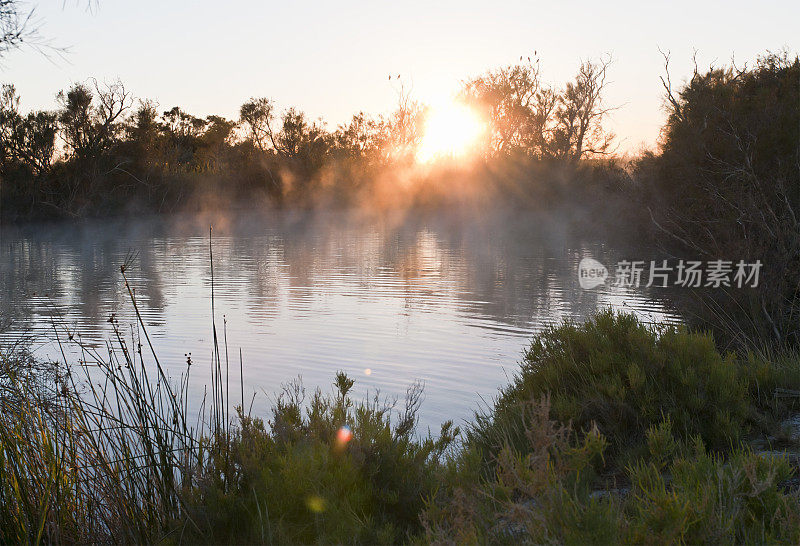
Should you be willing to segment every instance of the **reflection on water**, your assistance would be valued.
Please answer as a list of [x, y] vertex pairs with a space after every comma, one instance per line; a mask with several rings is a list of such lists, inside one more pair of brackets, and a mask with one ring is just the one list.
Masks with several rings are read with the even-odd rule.
[[[219, 328], [225, 320], [231, 355], [237, 355], [230, 379], [239, 383], [238, 350], [244, 355], [244, 385], [249, 392], [275, 393], [281, 384], [300, 375], [307, 386], [328, 386], [336, 370], [344, 370], [357, 380], [358, 394], [378, 389], [387, 395], [401, 395], [415, 378], [425, 381], [424, 425], [434, 426], [445, 418], [466, 419], [482, 398], [488, 400], [513, 372], [532, 332], [563, 318], [583, 319], [599, 307], [610, 306], [636, 311], [648, 320], [675, 319], [653, 295], [608, 287], [587, 291], [577, 286], [576, 265], [581, 258], [589, 255], [608, 265], [630, 256], [590, 229], [575, 227], [542, 214], [500, 213], [479, 216], [465, 213], [361, 219], [342, 213], [309, 214], [289, 213], [240, 214], [217, 218], [154, 218], [135, 222], [111, 222], [4, 229], [0, 238], [0, 320], [7, 324], [2, 335], [7, 342], [28, 334], [40, 354], [57, 358], [60, 352], [52, 340], [54, 328], [78, 333], [83, 341], [100, 347], [109, 340], [109, 316], [115, 314], [121, 324], [133, 324], [133, 311], [121, 281], [120, 266], [131, 252], [136, 255], [128, 275], [162, 362], [177, 376], [183, 369], [186, 352], [206, 370], [211, 356], [211, 286], [208, 227], [213, 222], [214, 292]], [[256, 398], [255, 410], [264, 410], [269, 402], [264, 395]], [[206, 378], [195, 374], [198, 397]]]

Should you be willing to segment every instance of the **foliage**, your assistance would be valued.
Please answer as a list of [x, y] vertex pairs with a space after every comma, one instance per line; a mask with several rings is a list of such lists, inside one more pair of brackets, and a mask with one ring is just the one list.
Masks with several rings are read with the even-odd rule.
[[[232, 438], [224, 455], [214, 458], [198, 477], [198, 484], [187, 495], [187, 524], [183, 534], [188, 541], [230, 542], [303, 543], [322, 542], [397, 543], [420, 531], [418, 516], [424, 500], [435, 489], [438, 460], [458, 432], [450, 422], [444, 425], [439, 439], [414, 440], [414, 427], [420, 392], [417, 388], [410, 389], [404, 410], [392, 424], [392, 405], [380, 402], [377, 396], [370, 401], [354, 403], [349, 394], [354, 382], [341, 373], [336, 377], [334, 394], [325, 396], [318, 389], [306, 407], [303, 388], [297, 383], [286, 387], [276, 403], [271, 421], [266, 425], [261, 419], [241, 416], [241, 427]], [[220, 479], [229, 474], [224, 468], [232, 468], [229, 487]]]
[[300, 384], [291, 384], [277, 400], [270, 423], [239, 413], [238, 427], [195, 430], [186, 425], [183, 409], [185, 391], [181, 390], [174, 407], [165, 406], [173, 399], [160, 380], [152, 383], [136, 361], [116, 363], [108, 368], [131, 371], [108, 375], [101, 392], [76, 393], [67, 374], [56, 375], [58, 389], [48, 390], [38, 373], [43, 368], [23, 352], [2, 354], [3, 410], [0, 420], [0, 543], [55, 542], [153, 542], [165, 539], [194, 542], [316, 543], [322, 542], [396, 543], [420, 532], [419, 514], [425, 499], [436, 489], [438, 462], [459, 432], [446, 422], [438, 439], [416, 440], [415, 428], [420, 388], [410, 388], [403, 411], [395, 414], [391, 403], [377, 399], [355, 404], [349, 394], [354, 382], [341, 373], [336, 376], [336, 394], [325, 396], [318, 390], [306, 405]]
[[[587, 62], [582, 63], [575, 80], [561, 91], [540, 85], [538, 65], [523, 63], [489, 72], [466, 83], [461, 99], [486, 112], [492, 137], [483, 160], [433, 169], [416, 166], [416, 157], [431, 109], [415, 100], [403, 83], [399, 85], [396, 109], [387, 116], [370, 117], [363, 112], [331, 131], [322, 120], [310, 120], [304, 112], [292, 107], [281, 110], [267, 97], [253, 97], [241, 106], [238, 121], [217, 116], [197, 117], [177, 106], [160, 112], [152, 100], [136, 101], [120, 81], [103, 84], [93, 80], [75, 84], [57, 95], [57, 111], [20, 113], [20, 101], [12, 85], [5, 86], [0, 105], [0, 175], [4, 180], [0, 188], [4, 221], [172, 210], [241, 203], [302, 206], [363, 204], [377, 199], [383, 206], [428, 205], [463, 199], [442, 183], [456, 167], [478, 194], [493, 192], [496, 199], [518, 202], [520, 194], [550, 191], [534, 180], [549, 180], [563, 172], [584, 169], [576, 160], [603, 157], [611, 140], [601, 127], [608, 110], [602, 102], [607, 62]], [[517, 171], [512, 181], [502, 176], [508, 170]]]
[[542, 159], [552, 158], [573, 161], [601, 156], [609, 151], [613, 136], [602, 128], [602, 122], [611, 109], [603, 105], [602, 95], [606, 85], [606, 75], [610, 60], [582, 62], [574, 81], [567, 82], [563, 92], [543, 84], [541, 80], [539, 58], [531, 60], [529, 56], [526, 63], [521, 57], [519, 63], [488, 72], [466, 82], [462, 94], [466, 101], [477, 106], [490, 121], [489, 142], [485, 143], [486, 154], [494, 156], [526, 156]]
[[698, 434], [708, 446], [717, 450], [728, 448], [742, 437], [749, 414], [745, 384], [733, 355], [720, 356], [710, 336], [686, 331], [676, 327], [650, 327], [640, 322], [634, 315], [617, 314], [610, 310], [599, 313], [581, 326], [570, 322], [548, 329], [536, 336], [525, 356], [520, 370], [509, 385], [503, 389], [490, 414], [477, 414], [475, 425], [468, 432], [470, 439], [489, 461], [495, 456], [497, 448], [507, 442], [520, 451], [525, 444], [520, 407], [530, 403], [549, 393], [552, 417], [581, 431], [596, 425], [609, 442], [609, 454], [613, 460], [629, 452], [635, 453], [644, 447], [647, 429], [669, 415], [676, 435], [684, 440]]
[[[709, 337], [674, 328], [648, 328], [633, 317], [605, 312], [581, 327], [568, 323], [540, 334], [534, 341], [520, 373], [487, 415], [480, 416], [460, 445], [458, 429], [446, 422], [437, 438], [417, 436], [416, 427], [421, 389], [413, 384], [402, 407], [376, 395], [358, 403], [351, 396], [354, 381], [339, 372], [330, 395], [316, 390], [308, 400], [300, 382], [287, 385], [276, 399], [269, 421], [242, 413], [228, 416], [218, 348], [209, 412], [200, 412], [195, 428], [188, 423], [186, 389], [192, 362], [178, 381], [165, 376], [141, 322], [142, 337], [125, 340], [114, 322], [115, 341], [106, 360], [83, 345], [85, 360], [78, 368], [40, 362], [21, 349], [0, 352], [0, 542], [344, 543], [622, 543], [661, 542], [790, 543], [800, 539], [800, 503], [796, 489], [786, 490], [794, 471], [782, 456], [755, 454], [736, 441], [751, 430], [749, 417], [760, 411], [779, 417], [786, 409], [771, 402], [766, 390], [794, 387], [800, 377], [796, 355], [751, 354], [745, 362], [734, 362], [716, 352]], [[633, 407], [637, 418], [615, 422], [614, 417], [630, 415]]]
[[669, 116], [662, 135], [661, 154], [645, 156], [639, 163], [636, 176], [641, 180], [646, 204], [651, 208], [659, 239], [667, 249], [695, 259], [762, 262], [758, 289], [697, 290], [691, 297], [677, 299], [687, 318], [695, 324], [712, 326], [719, 340], [740, 348], [768, 343], [791, 346], [798, 342], [800, 298], [800, 147], [800, 59], [784, 53], [764, 55], [752, 68], [724, 67], [696, 73], [679, 91], [672, 90], [668, 72], [664, 80]]
[[550, 401], [545, 397], [530, 406], [524, 423], [526, 443], [520, 452], [506, 443], [498, 454], [496, 471], [488, 477], [481, 475], [479, 457], [469, 449], [452, 462], [445, 486], [423, 512], [426, 543], [462, 544], [495, 543], [499, 544], [536, 543], [614, 544], [627, 543], [734, 543], [738, 544], [793, 543], [800, 537], [800, 511], [797, 493], [786, 493], [783, 484], [793, 473], [785, 458], [755, 454], [745, 449], [735, 449], [725, 457], [709, 454], [698, 435], [685, 443], [672, 436], [669, 419], [648, 429], [648, 452], [625, 469], [622, 485], [600, 481], [594, 468], [602, 461], [607, 439], [594, 428], [580, 439], [575, 431], [550, 419]]

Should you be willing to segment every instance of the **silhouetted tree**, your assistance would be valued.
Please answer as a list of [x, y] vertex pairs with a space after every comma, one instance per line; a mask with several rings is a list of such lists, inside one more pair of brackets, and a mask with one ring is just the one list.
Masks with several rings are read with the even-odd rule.
[[19, 162], [27, 166], [35, 177], [46, 174], [50, 168], [54, 153], [57, 130], [56, 115], [50, 112], [31, 112], [24, 116], [19, 114], [19, 98], [13, 85], [4, 85], [0, 94], [0, 157], [4, 163], [11, 161]]
[[0, 58], [10, 50], [17, 47], [26, 41], [36, 31], [30, 26], [32, 11], [25, 14], [22, 10], [21, 3], [17, 0], [0, 0]]
[[604, 119], [613, 108], [604, 105], [602, 96], [607, 84], [607, 72], [611, 59], [597, 62], [588, 61], [582, 62], [574, 81], [567, 83], [563, 93], [559, 95], [555, 112], [556, 126], [554, 130], [550, 147], [552, 154], [559, 158], [577, 160], [587, 157], [606, 154], [615, 136], [605, 130], [602, 123]]
[[274, 116], [274, 110], [272, 102], [266, 98], [252, 98], [240, 107], [240, 120], [245, 126], [248, 132], [248, 135], [254, 146], [263, 152], [276, 148], [274, 131], [272, 129], [272, 124]]
[[[241, 200], [258, 194], [281, 203], [350, 203], [368, 196], [376, 187], [388, 195], [380, 199], [390, 203], [394, 185], [389, 182], [392, 174], [409, 173], [405, 168], [413, 164], [422, 139], [428, 109], [414, 99], [399, 76], [391, 82], [397, 82], [397, 106], [390, 115], [371, 118], [362, 113], [330, 132], [322, 120], [313, 120], [295, 107], [279, 111], [268, 98], [252, 98], [240, 107], [238, 123], [219, 116], [198, 117], [176, 106], [160, 113], [155, 103], [140, 100], [134, 109], [132, 97], [120, 82], [102, 86], [93, 80], [75, 85], [59, 93], [56, 113], [36, 112], [22, 116], [14, 87], [5, 88], [0, 109], [0, 173], [5, 183], [0, 192], [14, 203], [20, 215], [81, 215], [147, 208], [166, 210], [179, 206], [194, 192], [218, 193]], [[591, 155], [600, 149], [593, 144], [604, 111], [598, 110], [605, 72], [591, 64], [582, 66], [582, 73], [564, 97], [540, 83], [538, 64], [530, 62], [490, 72], [467, 83], [464, 96], [488, 112], [492, 127], [489, 156], [523, 156], [536, 161], [556, 156], [571, 160]], [[416, 184], [405, 189], [424, 195], [403, 197], [433, 204], [453, 186]], [[553, 140], [561, 120], [566, 118], [577, 129], [559, 154]], [[516, 179], [526, 178], [521, 169], [530, 162], [513, 162], [506, 172]]]
[[556, 101], [556, 95], [552, 89], [542, 86], [540, 79], [539, 61], [538, 60], [504, 67], [484, 74], [466, 82], [462, 93], [466, 100], [483, 110], [490, 123], [490, 141], [487, 145], [487, 151], [493, 155], [508, 155], [520, 153], [541, 157]]
[[112, 144], [122, 121], [121, 115], [130, 107], [130, 97], [121, 82], [109, 84], [102, 88], [94, 81], [94, 90], [85, 84], [76, 84], [66, 92], [60, 92], [57, 97], [61, 107], [58, 117], [64, 139], [71, 153], [79, 160], [94, 160]]
[[610, 60], [582, 62], [574, 81], [567, 83], [562, 93], [541, 83], [539, 60], [528, 61], [494, 70], [466, 82], [462, 93], [465, 99], [483, 110], [490, 123], [490, 140], [486, 147], [488, 155], [499, 156], [523, 155], [539, 159], [551, 157], [573, 161], [607, 153], [614, 136], [603, 129], [603, 120], [612, 109], [604, 105], [602, 96], [607, 84], [606, 77]]
[[413, 98], [410, 89], [406, 89], [402, 82], [397, 90], [397, 106], [386, 124], [386, 140], [385, 145], [391, 157], [397, 160], [408, 161], [416, 152], [422, 139], [425, 114], [426, 110], [420, 103]]
[[160, 147], [161, 134], [156, 106], [152, 101], [145, 100], [139, 102], [138, 106], [131, 116], [125, 121], [125, 138], [131, 159], [140, 166], [146, 168], [154, 166], [158, 161], [157, 157]]
[[387, 144], [388, 137], [386, 123], [383, 119], [372, 119], [362, 112], [355, 114], [347, 125], [340, 125], [333, 137], [335, 150], [340, 157], [370, 161], [376, 161], [384, 158], [383, 152]]
[[696, 70], [690, 81], [680, 90], [673, 90], [669, 78], [669, 56], [665, 55], [666, 76], [663, 80], [669, 116], [662, 137], [660, 155], [649, 154], [639, 163], [639, 175], [649, 191], [653, 218], [661, 235], [697, 259], [763, 262], [758, 290], [720, 289], [699, 293], [698, 304], [690, 308], [690, 317], [716, 317], [708, 323], [726, 325], [718, 331], [729, 340], [772, 340], [779, 343], [800, 344], [800, 150], [800, 60], [783, 53], [763, 56], [752, 69], [732, 67], [711, 69], [703, 74]]

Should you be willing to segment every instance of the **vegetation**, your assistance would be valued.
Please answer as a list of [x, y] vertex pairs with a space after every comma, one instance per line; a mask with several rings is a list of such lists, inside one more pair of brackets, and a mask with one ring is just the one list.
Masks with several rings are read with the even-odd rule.
[[474, 452], [468, 449], [448, 465], [448, 487], [431, 502], [422, 516], [425, 529], [424, 543], [544, 543], [608, 544], [631, 543], [732, 543], [736, 544], [793, 543], [800, 537], [800, 515], [796, 490], [787, 491], [786, 481], [795, 471], [782, 456], [760, 455], [739, 447], [721, 456], [708, 453], [699, 435], [686, 444], [672, 435], [670, 418], [647, 430], [647, 452], [624, 469], [613, 482], [597, 486], [608, 440], [595, 428], [580, 436], [568, 426], [550, 420], [551, 407], [546, 397], [528, 411], [524, 429], [527, 442], [522, 453], [506, 444], [499, 450], [495, 472], [486, 478], [480, 473]]
[[[160, 112], [151, 100], [136, 100], [121, 82], [102, 84], [91, 79], [58, 93], [56, 110], [22, 113], [15, 86], [6, 84], [0, 96], [0, 170], [4, 221], [182, 209], [236, 204], [240, 202], [298, 206], [360, 204], [386, 206], [435, 204], [462, 198], [437, 184], [455, 165], [433, 170], [417, 168], [415, 158], [430, 110], [413, 99], [398, 80], [398, 107], [390, 116], [370, 117], [361, 112], [333, 131], [293, 107], [280, 111], [269, 98], [253, 98], [242, 105], [238, 121], [212, 115], [201, 119], [176, 106]], [[579, 160], [603, 159], [611, 150], [611, 137], [600, 125], [609, 110], [602, 101], [609, 61], [582, 63], [575, 80], [558, 89], [541, 83], [538, 60], [494, 70], [465, 83], [461, 99], [488, 120], [490, 129], [478, 158], [458, 170], [458, 176], [476, 179], [475, 187], [516, 202], [522, 193], [540, 192], [530, 181], [531, 176], [570, 180]], [[588, 162], [579, 169], [592, 171]]]
[[667, 250], [693, 259], [760, 260], [763, 266], [758, 290], [718, 290], [698, 292], [688, 301], [680, 302], [688, 319], [695, 325], [712, 327], [719, 341], [741, 348], [767, 344], [797, 345], [800, 307], [800, 149], [800, 60], [785, 53], [762, 56], [752, 68], [723, 67], [702, 73], [696, 70], [689, 82], [679, 91], [673, 91], [667, 74], [665, 84], [669, 114], [658, 155], [649, 154], [641, 159], [636, 171], [645, 192], [645, 204], [652, 210], [656, 239]]
[[[614, 465], [618, 455], [635, 455], [646, 450], [647, 431], [668, 418], [674, 435], [685, 442], [698, 434], [707, 446], [717, 450], [729, 448], [742, 437], [748, 417], [747, 386], [739, 371], [733, 353], [722, 357], [710, 336], [686, 331], [676, 327], [660, 328], [643, 325], [632, 315], [618, 315], [606, 310], [585, 324], [566, 323], [537, 335], [524, 357], [520, 371], [503, 391], [488, 415], [479, 415], [476, 426], [468, 432], [471, 443], [481, 450], [485, 459], [492, 461], [498, 456], [495, 450], [507, 443], [521, 453], [527, 443], [524, 408], [548, 395], [552, 417], [561, 423], [571, 423], [576, 430], [587, 430], [594, 425], [607, 441], [606, 463]], [[629, 462], [623, 459], [616, 465], [623, 466]]]
[[800, 528], [798, 492], [788, 479], [798, 471], [790, 456], [756, 453], [742, 439], [746, 436], [779, 429], [774, 419], [787, 413], [776, 396], [788, 386], [796, 389], [800, 359], [788, 354], [775, 363], [752, 355], [748, 361], [718, 354], [710, 337], [670, 327], [650, 328], [630, 316], [604, 312], [582, 326], [567, 322], [536, 337], [511, 385], [505, 388], [488, 413], [478, 415], [460, 452], [448, 461], [445, 472], [447, 487], [431, 500], [424, 513], [425, 542], [466, 543], [517, 543], [521, 541], [568, 543], [785, 543], [797, 541]]
[[[574, 201], [578, 182], [585, 203], [620, 196], [635, 205], [621, 210], [629, 220], [647, 212], [652, 238], [667, 253], [693, 259], [760, 260], [764, 265], [757, 290], [689, 289], [673, 298], [690, 323], [688, 328], [647, 326], [632, 316], [601, 312], [585, 324], [564, 323], [535, 336], [512, 383], [462, 433], [448, 421], [437, 437], [416, 434], [419, 387], [410, 388], [403, 408], [378, 398], [357, 402], [350, 397], [353, 381], [339, 373], [331, 395], [316, 391], [307, 401], [301, 384], [287, 385], [267, 420], [231, 407], [215, 330], [210, 395], [192, 420], [187, 399], [191, 359], [180, 379], [166, 376], [140, 319], [141, 337], [126, 338], [116, 324], [108, 357], [83, 346], [80, 364], [40, 363], [19, 347], [0, 352], [0, 542], [157, 542], [365, 543], [672, 542], [797, 543], [800, 539], [800, 500], [796, 480], [797, 438], [779, 424], [800, 402], [800, 358], [797, 353], [800, 304], [800, 58], [768, 53], [752, 67], [697, 70], [681, 89], [673, 90], [666, 57], [665, 92], [669, 115], [658, 150], [625, 165], [610, 157], [613, 136], [603, 129], [607, 61], [582, 63], [575, 80], [558, 89], [542, 84], [536, 59], [488, 72], [465, 82], [461, 97], [491, 120], [488, 135], [467, 176], [485, 183], [459, 186], [510, 203]], [[441, 181], [466, 176], [453, 165], [417, 170], [413, 164], [427, 112], [400, 87], [397, 111], [387, 117], [371, 118], [362, 113], [333, 131], [292, 107], [280, 112], [268, 98], [253, 98], [241, 106], [239, 120], [194, 116], [177, 107], [161, 112], [148, 100], [135, 101], [123, 84], [88, 81], [58, 93], [56, 111], [23, 113], [14, 86], [5, 84], [0, 95], [0, 197], [5, 221], [186, 207], [261, 200], [272, 205], [436, 205], [472, 195], [451, 195]], [[16, 2], [0, 0], [0, 54], [24, 41], [24, 25]]]
[[[415, 423], [420, 391], [416, 386], [409, 389], [403, 410], [393, 416], [393, 404], [377, 399], [355, 404], [348, 394], [354, 381], [339, 373], [336, 378], [334, 395], [324, 396], [317, 390], [306, 406], [301, 385], [295, 384], [286, 388], [273, 410], [273, 417], [268, 424], [257, 418], [241, 417], [241, 428], [234, 433], [225, 447], [225, 456], [214, 458], [197, 477], [197, 484], [187, 489], [186, 518], [193, 523], [183, 531], [186, 541], [249, 543], [260, 542], [286, 544], [324, 542], [398, 543], [419, 532], [419, 515], [424, 501], [437, 487], [436, 470], [444, 452], [458, 433], [451, 423], [445, 423], [437, 440], [428, 437], [421, 441], [415, 439]], [[233, 480], [225, 483], [231, 467]]]
[[528, 207], [568, 204], [600, 215], [612, 209], [628, 229], [645, 232], [666, 255], [695, 260], [761, 261], [758, 288], [745, 291], [734, 287], [683, 289], [671, 297], [691, 326], [713, 329], [717, 342], [731, 349], [796, 346], [800, 287], [800, 222], [800, 159], [797, 144], [800, 139], [800, 60], [785, 53], [760, 56], [754, 66], [699, 69], [681, 89], [673, 89], [667, 55], [664, 82], [668, 115], [658, 150], [626, 162], [613, 155], [613, 137], [603, 126], [612, 108], [603, 102], [610, 60], [582, 62], [575, 79], [559, 88], [543, 84], [537, 58], [490, 71], [465, 81], [460, 98], [489, 121], [486, 136], [473, 160], [421, 168], [415, 160], [429, 111], [398, 84], [398, 108], [388, 117], [371, 117], [361, 112], [333, 131], [294, 108], [281, 110], [268, 98], [254, 98], [242, 104], [238, 121], [212, 115], [201, 119], [177, 107], [160, 112], [153, 101], [135, 99], [120, 82], [103, 84], [90, 80], [58, 93], [55, 111], [23, 113], [14, 85], [5, 85], [0, 96], [0, 217], [1, 221], [232, 206], [237, 205], [410, 207], [472, 202]]
[[331, 395], [316, 391], [307, 401], [302, 384], [289, 384], [275, 402], [270, 420], [249, 416], [239, 406], [236, 418], [229, 414], [218, 350], [212, 384], [211, 407], [190, 424], [185, 386], [190, 369], [178, 380], [164, 376], [155, 354], [147, 358], [147, 337], [125, 341], [119, 333], [107, 360], [88, 351], [80, 368], [38, 362], [23, 350], [2, 351], [0, 433], [0, 542], [207, 542], [216, 543], [581, 542], [796, 542], [800, 537], [800, 505], [791, 456], [755, 452], [745, 440], [778, 428], [774, 423], [785, 414], [774, 396], [796, 386], [800, 361], [790, 354], [778, 362], [719, 355], [710, 337], [670, 327], [647, 327], [631, 316], [605, 312], [583, 325], [567, 323], [536, 336], [518, 374], [489, 411], [479, 415], [464, 436], [448, 421], [437, 437], [419, 437], [415, 427], [421, 389], [412, 385], [401, 408], [377, 397], [358, 403], [349, 396], [354, 381], [338, 373]]

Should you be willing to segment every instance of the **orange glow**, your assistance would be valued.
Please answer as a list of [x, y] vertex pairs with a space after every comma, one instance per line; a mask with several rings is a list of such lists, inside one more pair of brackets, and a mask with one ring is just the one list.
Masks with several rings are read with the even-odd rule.
[[345, 425], [340, 428], [337, 432], [337, 443], [341, 446], [346, 445], [352, 438], [352, 431], [349, 427]]
[[421, 163], [429, 163], [437, 160], [462, 158], [475, 151], [481, 136], [486, 132], [486, 124], [475, 111], [463, 104], [451, 101], [431, 108], [425, 122], [422, 140], [416, 155], [417, 161]]

